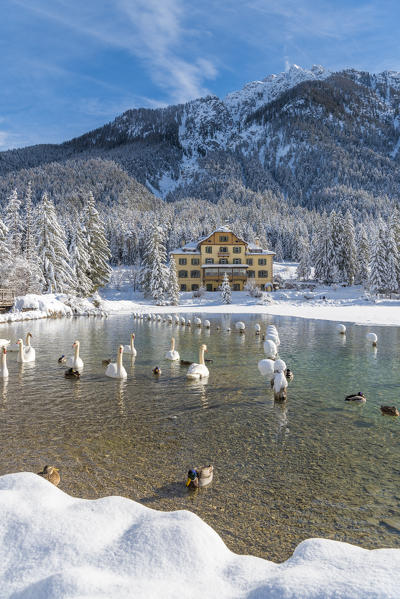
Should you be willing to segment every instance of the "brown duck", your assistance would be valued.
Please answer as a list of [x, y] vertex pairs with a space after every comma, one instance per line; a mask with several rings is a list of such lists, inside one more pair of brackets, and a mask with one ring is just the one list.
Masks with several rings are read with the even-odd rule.
[[58, 468], [46, 465], [43, 469], [43, 471], [36, 473], [40, 476], [41, 476], [56, 486], [58, 486], [60, 482], [60, 477], [59, 470]]
[[397, 417], [399, 416], [399, 410], [394, 406], [380, 406], [380, 407], [382, 414], [385, 414]]

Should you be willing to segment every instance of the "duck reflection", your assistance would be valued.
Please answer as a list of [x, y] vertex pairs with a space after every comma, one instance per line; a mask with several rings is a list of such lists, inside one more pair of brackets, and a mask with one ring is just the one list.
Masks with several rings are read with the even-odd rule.
[[274, 413], [276, 425], [276, 441], [277, 445], [282, 445], [285, 443], [286, 437], [289, 432], [288, 423], [288, 417], [287, 402], [278, 402], [274, 401]]

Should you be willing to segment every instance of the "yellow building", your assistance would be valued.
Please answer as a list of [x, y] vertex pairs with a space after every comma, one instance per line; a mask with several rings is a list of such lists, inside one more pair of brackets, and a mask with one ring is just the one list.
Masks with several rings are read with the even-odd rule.
[[220, 227], [207, 236], [202, 238], [196, 242], [189, 243], [178, 249], [174, 250], [170, 253], [175, 261], [180, 291], [193, 291], [198, 290], [200, 286], [204, 286], [207, 291], [217, 291], [222, 282], [225, 273], [227, 273], [232, 290], [241, 291], [248, 280], [253, 280], [260, 289], [272, 289], [273, 275], [273, 260], [274, 252], [262, 248], [256, 244], [251, 244], [241, 239], [226, 227]]

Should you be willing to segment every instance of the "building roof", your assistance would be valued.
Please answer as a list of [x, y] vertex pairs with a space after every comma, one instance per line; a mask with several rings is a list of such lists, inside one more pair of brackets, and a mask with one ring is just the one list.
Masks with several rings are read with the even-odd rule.
[[181, 247], [182, 248], [175, 249], [170, 252], [172, 254], [199, 254], [200, 250], [198, 249], [200, 244], [208, 239], [215, 233], [231, 233], [235, 235], [241, 241], [246, 244], [248, 253], [252, 254], [275, 255], [275, 252], [265, 250], [259, 246], [255, 244], [247, 242], [234, 233], [229, 227], [225, 226], [221, 226], [214, 230], [209, 234], [200, 238], [196, 241], [188, 243]]

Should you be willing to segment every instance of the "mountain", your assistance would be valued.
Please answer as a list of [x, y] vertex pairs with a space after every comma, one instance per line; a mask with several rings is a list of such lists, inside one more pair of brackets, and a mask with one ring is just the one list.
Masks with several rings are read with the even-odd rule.
[[254, 192], [269, 190], [285, 197], [291, 203], [321, 209], [350, 208], [361, 213], [371, 213], [381, 204], [384, 211], [390, 203], [398, 201], [400, 186], [400, 73], [388, 71], [376, 74], [349, 69], [334, 73], [318, 65], [306, 70], [294, 65], [288, 71], [249, 83], [242, 90], [228, 94], [223, 100], [210, 95], [184, 104], [158, 109], [141, 109], [129, 110], [105, 126], [59, 145], [41, 145], [0, 153], [0, 174], [3, 180], [0, 191], [5, 191], [11, 180], [16, 181], [23, 170], [26, 176], [51, 163], [67, 164], [80, 162], [86, 165], [94, 160], [106, 161], [137, 181], [158, 197], [171, 201], [191, 196], [217, 203], [230, 183], [236, 182]]

